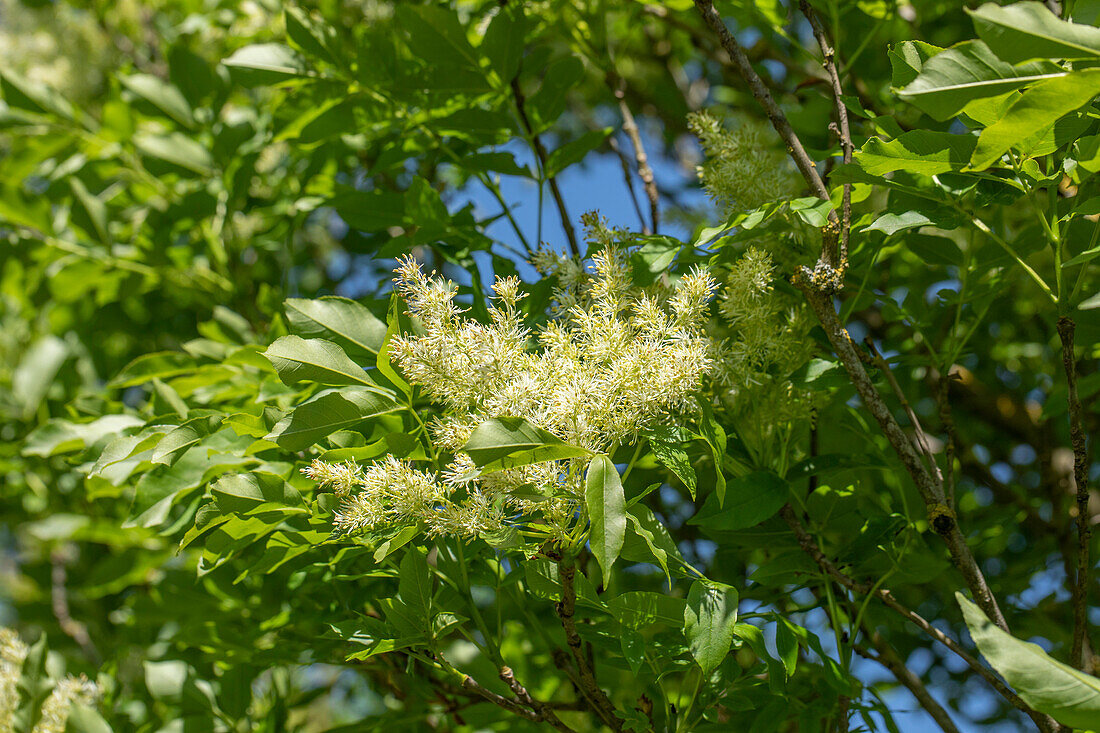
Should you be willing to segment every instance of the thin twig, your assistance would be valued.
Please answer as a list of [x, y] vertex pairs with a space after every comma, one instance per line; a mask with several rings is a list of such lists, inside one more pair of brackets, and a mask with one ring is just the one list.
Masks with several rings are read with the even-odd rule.
[[630, 199], [636, 214], [638, 216], [641, 228], [643, 233], [649, 233], [649, 227], [641, 208], [636, 193], [633, 180], [633, 176], [628, 159], [621, 149], [616, 138], [613, 136], [608, 139], [609, 145], [619, 159], [622, 168], [624, 181], [628, 189], [630, 195]]
[[[517, 79], [511, 79], [511, 87], [518, 114], [538, 159], [544, 175], [547, 169], [548, 154], [539, 136], [535, 133], [525, 108], [526, 100], [521, 88]], [[566, 207], [556, 176], [546, 176], [560, 216], [561, 220], [573, 256], [580, 257], [580, 252], [574, 228]]]
[[1077, 562], [1076, 579], [1073, 590], [1074, 626], [1071, 653], [1071, 664], [1078, 669], [1084, 669], [1084, 650], [1087, 622], [1087, 592], [1091, 562], [1089, 545], [1091, 533], [1089, 510], [1087, 435], [1084, 428], [1083, 411], [1078, 391], [1075, 352], [1075, 323], [1070, 317], [1060, 317], [1057, 324], [1057, 330], [1061, 341], [1063, 366], [1067, 379], [1071, 445], [1074, 457], [1074, 479], [1076, 491]]
[[[842, 151], [842, 160], [846, 164], [851, 162], [854, 147], [851, 138], [847, 109], [842, 98], [843, 92], [835, 60], [836, 53], [818, 17], [806, 0], [800, 0], [800, 10], [810, 23], [823, 55], [823, 65], [831, 81], [836, 111], [839, 138]], [[852, 183], [844, 182], [842, 189], [842, 204], [840, 244], [838, 267], [842, 267], [847, 262], [851, 223], [851, 199]]]
[[631, 141], [635, 156], [639, 176], [642, 181], [650, 206], [651, 227], [649, 233], [658, 234], [659, 220], [659, 195], [652, 168], [650, 167], [638, 126], [625, 98], [625, 81], [619, 78], [617, 83], [613, 87], [623, 121], [622, 128]]
[[101, 657], [84, 624], [72, 618], [68, 601], [66, 564], [68, 559], [64, 550], [55, 550], [50, 554], [51, 568], [51, 604], [54, 615], [62, 631], [76, 642], [86, 656], [93, 664], [98, 666], [101, 661]]
[[560, 558], [558, 562], [559, 576], [562, 588], [562, 597], [556, 608], [566, 635], [566, 642], [579, 672], [579, 679], [582, 694], [591, 701], [595, 712], [615, 731], [622, 731], [621, 720], [614, 714], [614, 706], [599, 685], [591, 668], [581, 649], [582, 642], [576, 628], [575, 615], [576, 592], [574, 583], [576, 569], [572, 559]]
[[886, 644], [879, 634], [867, 630], [867, 636], [876, 648], [877, 654], [858, 644], [854, 644], [853, 648], [857, 654], [880, 664], [892, 673], [896, 679], [912, 693], [919, 703], [945, 733], [959, 733], [958, 729], [945, 709], [934, 699], [918, 676], [905, 665], [894, 650]]
[[900, 603], [888, 588], [874, 586], [856, 580], [839, 569], [824, 554], [815, 541], [806, 531], [788, 503], [780, 511], [780, 515], [793, 531], [800, 546], [818, 565], [825, 574], [853, 592], [863, 595], [874, 594], [882, 603], [910, 621], [932, 638], [945, 646], [958, 656], [1015, 707], [1031, 717], [1042, 731], [1056, 731], [1060, 728], [1052, 719], [1033, 710], [1017, 695], [991, 670], [983, 665], [956, 642], [917, 613]]
[[1007, 631], [1007, 624], [979, 566], [957, 524], [954, 511], [947, 503], [942, 487], [926, 469], [912, 443], [902, 430], [868, 376], [856, 347], [846, 329], [840, 325], [831, 297], [811, 287], [803, 287], [804, 294], [863, 402], [878, 424], [912, 478], [926, 506], [931, 526], [945, 541], [956, 566], [962, 574], [976, 602], [996, 625]]
[[[748, 85], [753, 96], [764, 109], [773, 127], [783, 140], [789, 153], [814, 195], [824, 200], [830, 200], [828, 190], [816, 169], [816, 165], [805, 150], [785, 115], [773, 98], [762, 80], [753, 68], [743, 49], [726, 27], [711, 0], [694, 0], [695, 6], [707, 24], [717, 35], [722, 46], [729, 55], [731, 61]], [[832, 217], [837, 217], [834, 211]]]
[[929, 439], [912, 407], [900, 386], [887, 361], [879, 351], [869, 336], [864, 342], [871, 354], [875, 365], [882, 372], [902, 406], [913, 428], [915, 435], [915, 445], [923, 454], [934, 479], [942, 486], [943, 478], [931, 447]]
[[540, 702], [532, 697], [527, 690], [516, 678], [512, 669], [507, 666], [500, 668], [499, 676], [509, 687], [520, 701], [532, 709], [540, 720], [544, 721], [559, 731], [573, 731], [570, 727], [564, 724], [556, 715], [548, 704]]

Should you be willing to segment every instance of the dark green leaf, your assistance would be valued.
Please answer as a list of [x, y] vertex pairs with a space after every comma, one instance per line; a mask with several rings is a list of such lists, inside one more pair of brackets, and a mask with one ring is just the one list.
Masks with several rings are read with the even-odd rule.
[[689, 642], [692, 655], [706, 674], [722, 663], [728, 653], [734, 637], [734, 629], [737, 618], [738, 592], [728, 585], [704, 580], [695, 580], [689, 590], [684, 615], [684, 630]]
[[784, 480], [770, 472], [758, 471], [729, 482], [725, 501], [720, 503], [716, 494], [709, 496], [701, 509], [688, 523], [714, 530], [724, 531], [742, 529], [754, 526], [773, 516], [788, 501], [788, 487]]
[[386, 325], [371, 313], [367, 308], [352, 300], [335, 296], [325, 296], [318, 299], [288, 299], [285, 303], [287, 317], [294, 334], [307, 338], [323, 338], [340, 344], [349, 353], [360, 355], [377, 355], [386, 334]]

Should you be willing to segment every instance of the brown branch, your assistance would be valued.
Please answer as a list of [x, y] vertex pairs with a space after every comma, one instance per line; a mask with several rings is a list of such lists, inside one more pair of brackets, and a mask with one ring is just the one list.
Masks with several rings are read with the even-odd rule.
[[61, 548], [50, 553], [51, 569], [51, 600], [52, 610], [61, 630], [76, 642], [88, 659], [97, 666], [101, 663], [101, 657], [84, 624], [72, 618], [68, 601], [66, 564], [69, 559], [67, 553]]
[[1060, 317], [1057, 323], [1057, 330], [1061, 341], [1063, 366], [1067, 379], [1071, 445], [1074, 457], [1073, 475], [1076, 489], [1076, 504], [1077, 554], [1076, 581], [1073, 588], [1074, 626], [1071, 653], [1071, 664], [1078, 669], [1084, 669], [1084, 651], [1087, 621], [1087, 603], [1090, 563], [1090, 543], [1091, 532], [1088, 508], [1089, 500], [1088, 480], [1089, 464], [1087, 450], [1087, 438], [1084, 427], [1083, 411], [1078, 392], [1074, 337], [1075, 333], [1075, 322], [1069, 317]]
[[948, 390], [951, 378], [950, 367], [948, 367], [948, 375], [942, 376], [937, 385], [937, 398], [940, 421], [946, 436], [945, 449], [945, 468], [947, 475], [945, 490], [948, 505], [954, 507], [956, 500], [956, 474], [955, 469], [956, 451], [958, 443], [958, 435], [954, 421], [948, 396]]
[[925, 458], [934, 479], [942, 487], [943, 479], [928, 437], [921, 425], [919, 420], [885, 358], [878, 350], [869, 336], [864, 342], [871, 354], [875, 365], [883, 374], [903, 408], [913, 428], [915, 435], [915, 445], [921, 452]]
[[[817, 267], [807, 276], [802, 272], [795, 284], [800, 286], [857, 391], [910, 474], [926, 505], [933, 528], [946, 542], [955, 564], [962, 574], [977, 603], [995, 624], [1007, 631], [1007, 624], [985, 578], [955, 521], [954, 511], [946, 503], [942, 488], [925, 468], [916, 452], [870, 380], [849, 334], [839, 322], [830, 293], [840, 289], [844, 272], [836, 270], [828, 260], [830, 247], [827, 240]], [[742, 49], [722, 21], [711, 0], [693, 0], [705, 21], [717, 35], [740, 74], [749, 85], [753, 95], [764, 109], [773, 126], [787, 145], [789, 154], [816, 195], [825, 200], [829, 199], [828, 191], [789, 122], [752, 66]], [[839, 234], [837, 216], [834, 210], [830, 215], [831, 225], [822, 229], [826, 240]]]
[[622, 731], [621, 720], [614, 714], [614, 706], [598, 683], [590, 665], [582, 652], [582, 642], [576, 628], [575, 615], [576, 592], [574, 583], [576, 569], [572, 559], [560, 558], [558, 562], [559, 576], [562, 587], [562, 596], [556, 610], [566, 635], [566, 642], [578, 670], [581, 693], [592, 703], [593, 709], [614, 731]]
[[945, 709], [934, 699], [918, 676], [909, 669], [879, 634], [865, 629], [866, 636], [876, 648], [877, 654], [858, 644], [852, 645], [856, 653], [883, 666], [893, 674], [896, 679], [912, 693], [919, 703], [945, 733], [959, 733], [958, 729]]
[[613, 85], [614, 91], [623, 121], [622, 128], [629, 138], [634, 151], [638, 174], [642, 181], [650, 206], [650, 215], [652, 226], [648, 232], [643, 228], [644, 233], [658, 233], [659, 219], [659, 193], [656, 185], [653, 171], [649, 164], [647, 155], [645, 151], [638, 126], [625, 98], [625, 81], [619, 78], [618, 83]]
[[[842, 99], [843, 92], [835, 61], [836, 52], [830, 43], [826, 33], [817, 16], [806, 0], [800, 0], [800, 9], [809, 22], [823, 55], [823, 65], [831, 81], [838, 127], [837, 131], [842, 151], [842, 160], [846, 164], [851, 162], [854, 147], [851, 138], [847, 109]], [[847, 261], [851, 222], [851, 199], [852, 183], [844, 182], [842, 189], [842, 206], [840, 244], [838, 267], [843, 267]]]
[[889, 589], [881, 587], [876, 589], [871, 584], [860, 582], [838, 569], [821, 550], [815, 541], [806, 531], [788, 503], [780, 511], [780, 515], [795, 534], [800, 547], [816, 562], [823, 573], [851, 591], [864, 595], [873, 594], [884, 604], [911, 622], [932, 638], [945, 646], [958, 656], [1015, 707], [1031, 717], [1042, 731], [1056, 731], [1060, 728], [1053, 720], [1031, 709], [991, 670], [982, 664], [955, 641], [918, 614], [897, 601]]
[[533, 722], [539, 722], [539, 717], [537, 713], [516, 701], [498, 694], [484, 687], [470, 676], [466, 674], [462, 680], [462, 687], [480, 696], [486, 700], [502, 708]]
[[557, 730], [569, 732], [573, 730], [559, 719], [548, 704], [535, 700], [526, 689], [516, 678], [512, 669], [506, 665], [500, 669], [499, 676], [509, 687], [520, 701], [534, 711], [538, 719], [547, 723]]
[[622, 151], [616, 139], [613, 136], [608, 139], [609, 145], [618, 157], [622, 168], [624, 181], [628, 189], [630, 195], [630, 199], [636, 214], [638, 216], [641, 228], [643, 233], [648, 233], [648, 225], [646, 221], [637, 197], [634, 186], [633, 177], [627, 157]]
[[942, 487], [926, 469], [910, 440], [902, 430], [868, 376], [856, 347], [847, 331], [840, 323], [830, 296], [801, 281], [801, 286], [808, 302], [815, 313], [835, 351], [867, 409], [873, 416], [913, 480], [926, 506], [931, 526], [944, 540], [956, 566], [962, 574], [976, 602], [996, 625], [1007, 631], [1007, 624], [989, 587], [955, 520], [954, 510], [948, 505]]
[[[544, 174], [547, 168], [548, 154], [539, 136], [535, 133], [525, 108], [526, 100], [517, 78], [512, 78], [511, 83], [511, 88], [519, 116], [532, 145]], [[566, 208], [565, 203], [555, 176], [548, 176], [548, 182], [561, 219], [562, 225], [568, 240], [572, 254], [578, 258], [581, 254], [573, 225]]]

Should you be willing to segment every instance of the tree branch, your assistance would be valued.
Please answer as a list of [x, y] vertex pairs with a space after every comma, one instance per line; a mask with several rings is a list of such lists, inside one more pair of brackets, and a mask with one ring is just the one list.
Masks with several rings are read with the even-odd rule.
[[1017, 695], [991, 670], [982, 664], [955, 641], [918, 614], [897, 601], [890, 590], [882, 587], [875, 589], [872, 585], [860, 582], [838, 569], [824, 554], [815, 541], [806, 531], [788, 503], [780, 511], [780, 515], [793, 531], [800, 546], [818, 565], [822, 572], [853, 592], [865, 595], [873, 593], [882, 603], [910, 621], [932, 638], [945, 646], [958, 656], [1015, 707], [1029, 716], [1044, 731], [1059, 731], [1059, 726], [1052, 719], [1033, 710]]
[[840, 323], [830, 297], [806, 282], [799, 282], [808, 302], [814, 311], [836, 353], [865, 405], [875, 419], [912, 478], [926, 506], [931, 526], [945, 541], [956, 566], [962, 574], [976, 602], [995, 624], [1007, 631], [1007, 624], [991, 591], [956, 522], [954, 511], [947, 503], [942, 487], [926, 469], [908, 437], [901, 429], [865, 370], [856, 347], [847, 331]]
[[1076, 571], [1076, 581], [1073, 588], [1074, 625], [1071, 652], [1071, 664], [1078, 669], [1084, 669], [1084, 652], [1088, 609], [1087, 604], [1090, 563], [1090, 547], [1091, 527], [1088, 507], [1089, 501], [1088, 479], [1089, 465], [1087, 450], [1087, 438], [1084, 427], [1083, 411], [1078, 392], [1074, 338], [1075, 334], [1075, 323], [1070, 317], [1061, 317], [1056, 324], [1062, 347], [1062, 360], [1067, 379], [1071, 445], [1074, 457], [1074, 478], [1076, 493], [1077, 562]]
[[608, 141], [612, 151], [616, 154], [620, 161], [623, 173], [624, 180], [629, 192], [632, 205], [639, 220], [641, 228], [643, 233], [648, 233], [649, 229], [640, 205], [635, 191], [632, 172], [626, 156], [622, 151], [615, 137], [611, 136]]
[[876, 654], [858, 644], [854, 644], [853, 648], [857, 654], [880, 664], [892, 673], [899, 683], [906, 687], [945, 733], [960, 733], [945, 709], [934, 699], [918, 676], [911, 671], [878, 633], [865, 629], [865, 633], [878, 652]]
[[[851, 162], [854, 147], [851, 138], [847, 109], [842, 99], [843, 92], [835, 60], [835, 50], [829, 42], [827, 35], [816, 14], [806, 0], [800, 0], [800, 10], [810, 23], [823, 55], [823, 65], [831, 81], [836, 113], [839, 139], [842, 150], [842, 160], [846, 164]], [[842, 208], [839, 257], [837, 266], [842, 268], [847, 262], [851, 223], [851, 198], [852, 184], [846, 181], [842, 188]]]
[[[926, 505], [932, 526], [947, 544], [955, 564], [962, 574], [977, 603], [995, 624], [1007, 631], [1007, 624], [981, 570], [956, 524], [954, 510], [946, 504], [942, 487], [926, 469], [917, 453], [869, 379], [850, 336], [840, 323], [829, 293], [839, 290], [844, 273], [835, 269], [829, 261], [827, 241], [815, 271], [797, 274], [795, 284], [801, 288], [862, 400], [877, 422], [913, 479]], [[821, 178], [787, 119], [752, 66], [741, 47], [723, 23], [711, 0], [693, 0], [705, 21], [717, 35], [738, 71], [749, 85], [753, 95], [764, 109], [773, 126], [787, 145], [789, 154], [816, 195], [825, 200], [830, 198]], [[825, 239], [838, 234], [839, 224], [834, 210], [830, 215], [832, 226], [823, 228]]]
[[[638, 126], [625, 98], [625, 81], [617, 77], [617, 83], [613, 84], [614, 94], [617, 100], [623, 121], [622, 128], [631, 141], [635, 156], [638, 174], [642, 181], [650, 206], [651, 229], [643, 232], [657, 234], [659, 223], [659, 193], [656, 185], [653, 171], [649, 164]], [[608, 81], [615, 81], [614, 77]]]
[[566, 635], [567, 644], [579, 672], [579, 680], [582, 694], [591, 702], [594, 710], [614, 731], [622, 731], [621, 720], [614, 714], [614, 706], [599, 685], [590, 665], [581, 650], [582, 642], [576, 628], [575, 615], [576, 592], [574, 581], [576, 570], [572, 559], [558, 558], [559, 577], [562, 587], [562, 597], [556, 608]]
[[68, 554], [60, 548], [50, 553], [51, 569], [51, 604], [54, 615], [62, 631], [76, 642], [86, 656], [97, 667], [102, 659], [84, 624], [72, 618], [68, 601], [66, 564], [69, 559]]
[[[542, 172], [546, 171], [548, 157], [547, 152], [539, 136], [535, 133], [525, 108], [525, 97], [519, 85], [518, 79], [513, 78], [510, 83], [517, 110], [522, 123], [538, 159]], [[572, 254], [578, 258], [581, 254], [573, 225], [566, 208], [565, 203], [555, 176], [548, 176], [548, 182], [560, 216], [563, 228], [567, 237]]]

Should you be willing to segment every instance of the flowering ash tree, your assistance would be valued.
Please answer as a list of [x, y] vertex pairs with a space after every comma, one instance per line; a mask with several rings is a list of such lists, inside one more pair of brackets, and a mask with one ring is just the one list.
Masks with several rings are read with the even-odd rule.
[[[1093, 439], [1099, 422], [1100, 258], [1100, 6], [1093, 2], [950, 3], [937, 0], [402, 2], [339, 0], [282, 6], [252, 1], [58, 2], [54, 12], [7, 0], [13, 52], [0, 51], [0, 647], [0, 731], [697, 731], [1100, 730]], [[622, 205], [590, 212], [594, 189]]]

